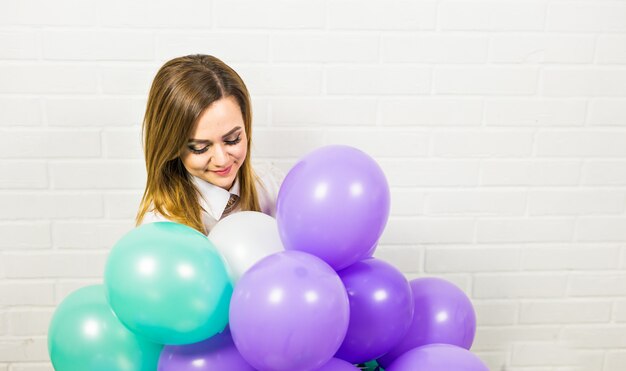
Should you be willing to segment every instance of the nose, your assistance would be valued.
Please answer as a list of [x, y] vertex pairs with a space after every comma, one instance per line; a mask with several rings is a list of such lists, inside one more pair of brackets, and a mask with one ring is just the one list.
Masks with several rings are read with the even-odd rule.
[[222, 166], [227, 164], [228, 160], [228, 154], [226, 149], [225, 146], [221, 145], [215, 145], [213, 149], [214, 149], [211, 160], [215, 166]]

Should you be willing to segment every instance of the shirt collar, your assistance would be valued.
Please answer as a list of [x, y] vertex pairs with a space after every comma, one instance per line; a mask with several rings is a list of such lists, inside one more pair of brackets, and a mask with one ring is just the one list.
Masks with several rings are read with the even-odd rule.
[[240, 186], [238, 177], [236, 178], [234, 183], [229, 190], [226, 190], [210, 183], [196, 176], [192, 176], [194, 183], [201, 195], [201, 205], [206, 212], [216, 220], [220, 220], [220, 219], [229, 199], [231, 194], [240, 195]]

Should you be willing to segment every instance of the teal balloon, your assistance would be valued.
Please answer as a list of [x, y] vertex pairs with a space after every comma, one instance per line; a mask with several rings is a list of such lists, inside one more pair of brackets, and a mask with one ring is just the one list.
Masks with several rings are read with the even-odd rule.
[[228, 322], [228, 312], [233, 289], [225, 264], [214, 246], [205, 235], [185, 225], [169, 222], [157, 222], [143, 225], [129, 232], [118, 241], [109, 254], [105, 269], [104, 280], [108, 299], [111, 307], [121, 321], [132, 331], [160, 344], [179, 345], [199, 342], [223, 331]]
[[117, 318], [109, 306], [106, 299], [103, 285], [94, 285], [81, 288], [71, 294], [57, 307], [50, 324], [48, 334], [48, 348], [51, 361], [56, 371], [152, 371], [156, 370], [162, 345], [153, 343], [129, 331]]

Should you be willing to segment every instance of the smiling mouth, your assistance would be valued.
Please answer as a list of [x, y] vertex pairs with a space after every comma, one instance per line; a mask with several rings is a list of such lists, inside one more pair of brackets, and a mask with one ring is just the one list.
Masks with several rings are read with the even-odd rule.
[[225, 176], [229, 174], [232, 168], [232, 165], [224, 169], [217, 171], [219, 170], [213, 170], [214, 173], [221, 176]]

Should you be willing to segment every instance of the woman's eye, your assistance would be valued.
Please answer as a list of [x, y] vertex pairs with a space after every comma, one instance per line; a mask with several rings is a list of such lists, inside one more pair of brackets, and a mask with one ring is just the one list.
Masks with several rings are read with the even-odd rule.
[[190, 145], [189, 144], [188, 148], [192, 153], [199, 154], [206, 152], [209, 148], [211, 146], [207, 146], [209, 145], [203, 147]]
[[224, 142], [228, 145], [234, 145], [238, 144], [241, 140], [241, 136], [238, 136], [236, 139], [228, 141], [226, 141]]

